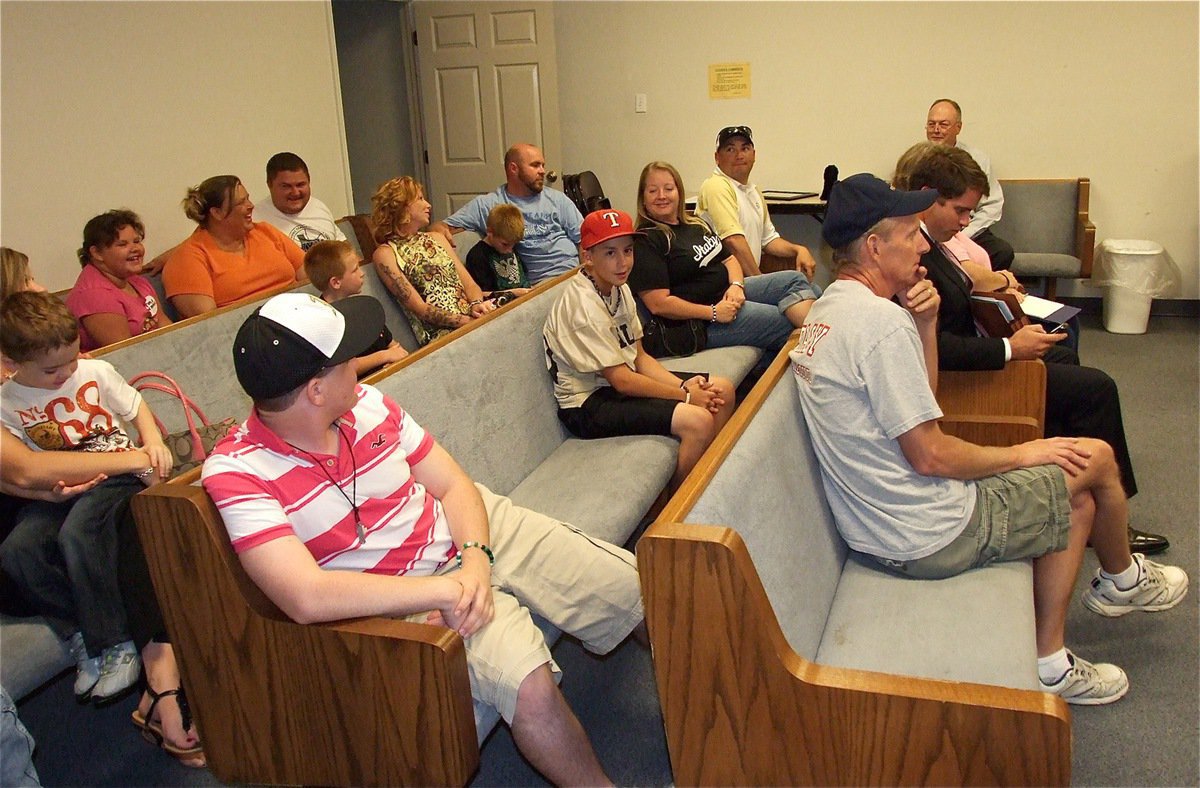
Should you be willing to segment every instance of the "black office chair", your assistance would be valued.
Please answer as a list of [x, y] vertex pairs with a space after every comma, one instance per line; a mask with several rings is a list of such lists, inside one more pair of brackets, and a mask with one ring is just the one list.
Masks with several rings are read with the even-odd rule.
[[584, 216], [596, 210], [612, 207], [610, 201], [604, 194], [602, 186], [593, 172], [589, 170], [576, 174], [566, 174], [562, 176], [564, 193], [569, 197]]

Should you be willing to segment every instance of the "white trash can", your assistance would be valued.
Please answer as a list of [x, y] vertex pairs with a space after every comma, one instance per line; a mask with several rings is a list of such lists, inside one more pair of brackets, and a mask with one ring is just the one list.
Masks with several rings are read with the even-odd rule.
[[1147, 291], [1154, 292], [1152, 281], [1158, 276], [1165, 250], [1160, 244], [1142, 240], [1119, 240], [1107, 239], [1100, 245], [1109, 280], [1103, 299], [1103, 320], [1105, 329], [1111, 333], [1124, 334], [1142, 334], [1146, 332], [1153, 298]]

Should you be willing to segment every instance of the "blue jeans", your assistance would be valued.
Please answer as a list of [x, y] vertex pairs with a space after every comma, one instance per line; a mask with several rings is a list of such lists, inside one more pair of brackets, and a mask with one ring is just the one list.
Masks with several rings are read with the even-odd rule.
[[128, 640], [126, 616], [118, 583], [118, 521], [126, 514], [130, 498], [144, 487], [141, 482], [128, 474], [109, 479], [74, 500], [61, 504], [34, 503], [23, 508], [18, 524], [0, 547], [0, 566], [16, 582], [31, 605], [40, 612], [61, 635], [69, 635], [73, 630], [69, 622], [77, 622], [90, 656], [97, 656], [105, 649]]
[[32, 501], [21, 507], [11, 534], [0, 544], [0, 567], [20, 591], [23, 598], [37, 613], [44, 617], [49, 625], [61, 639], [66, 639], [78, 629], [71, 591], [57, 539], [59, 531], [74, 502], [55, 503]]
[[32, 760], [34, 741], [18, 717], [15, 706], [7, 691], [0, 687], [0, 786], [37, 786], [41, 784]]
[[780, 350], [795, 327], [784, 314], [787, 309], [800, 301], [818, 298], [821, 293], [820, 288], [810, 283], [804, 275], [797, 271], [782, 271], [748, 277], [744, 280], [746, 300], [731, 323], [710, 323], [707, 327], [708, 347], [725, 347], [739, 345], [758, 347], [765, 351], [768, 359]]

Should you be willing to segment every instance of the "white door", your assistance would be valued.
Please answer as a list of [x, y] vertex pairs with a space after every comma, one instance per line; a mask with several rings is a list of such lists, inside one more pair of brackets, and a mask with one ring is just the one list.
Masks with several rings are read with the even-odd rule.
[[558, 160], [560, 148], [552, 2], [415, 2], [416, 56], [430, 200], [435, 220], [444, 218], [476, 195], [493, 190], [504, 181], [503, 155], [509, 144], [530, 141], [544, 150], [549, 168]]

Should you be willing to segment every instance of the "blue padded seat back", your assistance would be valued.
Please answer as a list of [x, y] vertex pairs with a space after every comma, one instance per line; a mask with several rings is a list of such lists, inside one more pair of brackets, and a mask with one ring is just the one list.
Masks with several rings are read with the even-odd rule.
[[567, 433], [560, 423], [542, 340], [542, 328], [550, 309], [563, 291], [562, 284], [532, 295], [505, 313], [456, 337], [429, 355], [399, 369], [377, 383], [378, 388], [393, 398], [441, 443], [474, 480], [501, 494], [508, 494], [565, 440]]
[[1078, 180], [1057, 181], [1011, 181], [1003, 183], [1004, 202], [1002, 219], [993, 227], [995, 234], [1009, 242], [1017, 253], [1050, 253], [1074, 256], [1076, 252], [1076, 216], [1078, 201]]
[[419, 345], [403, 309], [380, 280], [374, 263], [368, 261], [363, 264], [364, 282], [361, 293], [375, 297], [384, 308], [385, 322], [393, 337], [401, 346], [410, 352], [417, 350]]
[[697, 524], [726, 525], [737, 531], [746, 543], [785, 636], [796, 652], [806, 659], [815, 660], [848, 549], [838, 533], [821, 484], [820, 472], [790, 373], [784, 374], [684, 521]]

